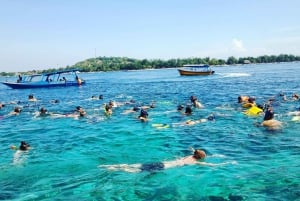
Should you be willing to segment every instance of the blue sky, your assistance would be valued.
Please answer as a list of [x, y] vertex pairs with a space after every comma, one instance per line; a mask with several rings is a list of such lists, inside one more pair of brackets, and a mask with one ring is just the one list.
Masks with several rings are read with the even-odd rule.
[[230, 56], [238, 57], [267, 55], [284, 53], [289, 54], [300, 55], [300, 0], [254, 0], [248, 1], [238, 0], [121, 0], [6, 0], [0, 0], [0, 72], [21, 72], [36, 69], [44, 69], [62, 67], [75, 64], [80, 61], [97, 56], [117, 56], [141, 59], [163, 59], [201, 57], [219, 58], [226, 59]]

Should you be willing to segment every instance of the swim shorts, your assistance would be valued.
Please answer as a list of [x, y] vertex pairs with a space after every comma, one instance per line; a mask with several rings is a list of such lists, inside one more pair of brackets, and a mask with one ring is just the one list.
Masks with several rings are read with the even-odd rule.
[[155, 171], [159, 171], [164, 169], [164, 164], [161, 162], [158, 162], [154, 163], [150, 163], [142, 164], [141, 169], [140, 167], [141, 171], [148, 171], [150, 172]]

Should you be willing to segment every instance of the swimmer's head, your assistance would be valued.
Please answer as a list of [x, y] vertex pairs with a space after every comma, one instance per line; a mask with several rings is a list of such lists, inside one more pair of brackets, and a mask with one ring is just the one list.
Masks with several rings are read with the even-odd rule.
[[185, 114], [191, 114], [192, 112], [192, 108], [189, 106], [187, 106], [185, 110]]
[[27, 97], [30, 99], [34, 99], [34, 98], [33, 94], [31, 94]]
[[30, 145], [24, 141], [21, 141], [21, 144], [19, 148], [20, 150], [25, 151], [29, 149]]
[[40, 110], [41, 115], [42, 114], [45, 114], [47, 112], [47, 108], [46, 110], [43, 106]]
[[144, 117], [147, 118], [148, 116], [148, 112], [146, 110], [142, 109], [140, 115], [140, 117]]
[[185, 108], [184, 107], [183, 105], [178, 105], [177, 108], [178, 111], [180, 111]]
[[138, 112], [140, 110], [139, 107], [135, 106], [133, 109], [133, 111]]
[[206, 157], [206, 153], [202, 150], [195, 150], [193, 154], [193, 157], [197, 159], [204, 159]]
[[215, 115], [213, 114], [210, 115], [206, 118], [210, 121], [216, 120], [215, 119]]
[[81, 111], [79, 113], [80, 117], [84, 117], [86, 114], [87, 113], [83, 110], [79, 110]]
[[193, 102], [197, 101], [197, 97], [195, 96], [191, 96], [190, 98], [191, 102]]
[[17, 107], [15, 107], [14, 110], [14, 112], [19, 113], [21, 112], [21, 108]]
[[254, 103], [255, 101], [255, 97], [250, 97], [248, 100], [249, 103]]

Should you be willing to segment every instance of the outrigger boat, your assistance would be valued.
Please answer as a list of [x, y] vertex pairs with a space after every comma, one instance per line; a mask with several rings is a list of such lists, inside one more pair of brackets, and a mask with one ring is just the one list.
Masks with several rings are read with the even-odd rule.
[[180, 75], [185, 76], [189, 76], [206, 75], [211, 75], [215, 73], [216, 72], [210, 69], [209, 65], [203, 64], [190, 64], [188, 65], [184, 65], [182, 68], [178, 69]]
[[35, 74], [21, 77], [19, 74], [19, 79], [15, 82], [1, 82], [1, 83], [10, 87], [14, 89], [19, 89], [40, 88], [59, 87], [74, 86], [78, 86], [86, 83], [85, 82], [85, 81], [79, 78], [77, 74], [78, 70], [74, 69], [71, 70], [57, 71], [56, 72], [40, 74]]

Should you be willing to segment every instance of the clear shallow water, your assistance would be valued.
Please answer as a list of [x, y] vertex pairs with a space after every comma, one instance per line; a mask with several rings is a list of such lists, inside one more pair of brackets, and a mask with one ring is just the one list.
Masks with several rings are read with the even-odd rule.
[[[1, 151], [0, 168], [0, 200], [173, 200], [297, 200], [300, 196], [300, 168], [299, 157], [300, 153], [299, 122], [294, 122], [286, 114], [300, 106], [299, 102], [284, 102], [278, 97], [274, 108], [277, 119], [284, 122], [284, 129], [274, 132], [256, 126], [252, 123], [261, 121], [263, 117], [249, 117], [242, 114], [242, 110], [236, 102], [239, 94], [255, 96], [258, 103], [264, 103], [268, 98], [278, 95], [282, 90], [290, 97], [293, 92], [299, 92], [300, 63], [289, 64], [255, 65], [214, 68], [216, 75], [206, 77], [180, 77], [176, 69], [80, 74], [87, 81], [87, 85], [80, 87], [22, 90], [12, 90], [0, 84], [0, 102], [20, 101], [24, 111], [18, 116], [0, 118], [0, 133]], [[239, 164], [216, 167], [188, 166], [169, 169], [153, 173], [140, 173], [114, 172], [96, 167], [101, 164], [142, 163], [172, 160], [192, 153], [188, 150], [190, 146], [204, 149], [209, 153], [208, 162], [216, 163], [235, 161]], [[156, 108], [149, 110], [150, 119], [149, 123], [141, 123], [134, 118], [139, 114], [120, 114], [125, 110], [133, 107], [125, 105], [114, 109], [113, 115], [108, 118], [103, 114], [103, 104], [111, 100], [124, 102], [133, 99], [142, 104], [147, 104], [156, 101]], [[77, 120], [70, 118], [35, 118], [34, 113], [42, 106], [55, 113], [70, 113], [79, 104], [89, 113], [87, 118]], [[192, 117], [185, 117], [175, 111], [178, 104], [188, 103], [190, 95], [196, 95], [205, 106], [205, 109], [195, 109]], [[19, 159], [14, 161], [15, 151], [8, 149], [11, 144], [19, 145], [20, 140], [28, 141], [33, 148], [27, 153], [23, 153]], [[216, 121], [190, 126], [175, 126], [176, 123], [191, 119], [205, 118], [212, 113], [216, 114]], [[0, 111], [0, 116], [4, 116], [12, 110], [15, 105], [8, 105]], [[166, 129], [155, 129], [151, 124], [164, 123], [172, 125]], [[39, 101], [36, 103], [28, 103], [27, 98], [32, 92]], [[104, 94], [104, 100], [90, 100], [90, 96]], [[57, 105], [49, 102], [54, 99], [61, 100]], [[223, 157], [213, 157], [219, 154]]]

